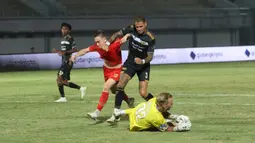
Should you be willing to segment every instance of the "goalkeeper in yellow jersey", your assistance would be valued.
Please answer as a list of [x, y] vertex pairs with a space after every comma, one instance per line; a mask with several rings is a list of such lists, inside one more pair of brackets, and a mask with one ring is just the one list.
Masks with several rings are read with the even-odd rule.
[[[170, 93], [166, 93], [162, 92], [158, 96], [153, 98], [146, 102], [141, 103], [134, 108], [125, 110], [119, 110], [114, 112], [114, 117], [115, 115], [117, 120], [121, 115], [127, 115], [129, 116], [130, 126], [130, 131], [144, 131], [154, 129], [156, 128], [161, 131], [173, 132], [174, 130], [175, 132], [182, 131], [189, 131], [191, 127], [191, 123], [188, 117], [183, 115], [174, 115], [167, 112], [171, 108], [173, 104], [173, 98], [171, 94]], [[167, 114], [167, 118], [166, 116], [163, 116]]]

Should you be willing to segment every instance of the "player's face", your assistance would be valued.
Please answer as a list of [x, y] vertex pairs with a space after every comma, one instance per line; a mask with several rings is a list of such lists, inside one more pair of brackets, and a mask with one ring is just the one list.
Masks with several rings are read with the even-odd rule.
[[106, 38], [105, 37], [97, 36], [96, 38], [95, 36], [95, 40], [94, 38], [96, 45], [100, 48], [102, 48], [106, 46]]
[[65, 26], [64, 25], [61, 29], [62, 35], [65, 36], [70, 32], [69, 28]]
[[171, 108], [173, 104], [173, 98], [168, 98], [168, 103], [164, 105], [165, 112], [171, 109]]
[[135, 22], [135, 26], [136, 30], [138, 33], [139, 34], [143, 34], [145, 31], [147, 26], [147, 22], [141, 22], [143, 21], [139, 22]]

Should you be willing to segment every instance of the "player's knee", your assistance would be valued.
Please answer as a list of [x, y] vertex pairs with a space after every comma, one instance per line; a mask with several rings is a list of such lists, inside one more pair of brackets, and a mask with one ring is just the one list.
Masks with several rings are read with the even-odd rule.
[[69, 84], [67, 80], [62, 80], [62, 84], [66, 86], [70, 85]]
[[119, 82], [117, 85], [117, 89], [122, 89], [120, 88], [124, 89], [125, 85], [123, 83]]
[[61, 80], [58, 78], [57, 77], [56, 82], [58, 86], [62, 86], [63, 85]]
[[107, 84], [104, 84], [103, 91], [104, 92], [108, 92], [110, 88], [111, 87]]
[[58, 86], [62, 86], [63, 85], [61, 81], [57, 81], [57, 84]]

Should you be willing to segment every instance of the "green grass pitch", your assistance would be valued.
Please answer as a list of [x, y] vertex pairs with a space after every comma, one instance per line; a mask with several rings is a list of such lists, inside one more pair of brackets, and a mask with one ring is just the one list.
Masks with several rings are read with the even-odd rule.
[[[149, 91], [154, 94], [162, 92], [171, 92], [174, 96], [174, 106], [172, 110], [173, 113], [186, 115], [190, 117], [192, 124], [192, 128], [191, 132], [173, 133], [147, 132], [130, 132], [127, 130], [129, 123], [127, 119], [122, 119], [117, 126], [110, 126], [104, 122], [95, 122], [86, 117], [86, 113], [95, 110], [103, 85], [103, 74], [101, 68], [93, 69], [73, 69], [71, 77], [73, 82], [88, 87], [87, 94], [84, 100], [80, 100], [79, 91], [69, 88], [65, 88], [68, 103], [53, 103], [59, 96], [55, 80], [57, 71], [55, 70], [47, 71], [9, 72], [0, 73], [1, 77], [0, 82], [0, 143], [153, 143], [179, 143], [183, 142], [196, 143], [248, 143], [255, 142], [255, 62], [236, 62], [234, 63], [187, 64], [175, 65], [151, 66], [151, 79], [149, 85]], [[136, 104], [143, 101], [138, 93], [138, 82], [137, 77], [134, 77], [127, 86], [126, 91], [129, 96], [136, 98]], [[107, 119], [112, 113], [114, 101], [114, 95], [111, 94], [108, 102], [101, 114], [101, 120]], [[123, 102], [123, 108], [127, 108], [127, 105]]]

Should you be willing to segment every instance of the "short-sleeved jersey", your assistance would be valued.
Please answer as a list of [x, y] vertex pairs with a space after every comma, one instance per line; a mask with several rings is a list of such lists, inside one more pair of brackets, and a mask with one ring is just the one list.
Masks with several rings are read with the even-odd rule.
[[165, 120], [161, 112], [158, 111], [156, 105], [156, 98], [152, 98], [147, 102], [139, 103], [141, 104], [137, 105], [129, 115], [130, 125], [130, 131], [139, 131], [148, 129], [155, 128], [155, 127], [161, 131], [165, 131], [168, 129], [168, 125]]
[[121, 46], [120, 39], [116, 39], [114, 42], [109, 45], [109, 47], [108, 51], [106, 51], [100, 48], [95, 44], [89, 47], [89, 51], [93, 52], [94, 51], [98, 52], [100, 56], [100, 58], [105, 60], [105, 62], [107, 65], [112, 67], [117, 65], [122, 64], [122, 58], [120, 46]]
[[[67, 35], [61, 39], [61, 51], [68, 51], [74, 48], [76, 48], [76, 44], [72, 36], [71, 35]], [[62, 58], [62, 64], [67, 63], [68, 63], [69, 60], [72, 54], [71, 53], [67, 54], [67, 53], [63, 55]]]
[[134, 61], [135, 57], [142, 58], [140, 59], [145, 59], [148, 55], [149, 52], [154, 52], [155, 44], [155, 38], [152, 33], [147, 30], [144, 34], [138, 34], [135, 28], [135, 25], [131, 25], [126, 27], [121, 30], [122, 34], [125, 35], [129, 33], [131, 36], [129, 40], [129, 44], [128, 49], [129, 47], [129, 52], [128, 56], [127, 61], [135, 63]]

